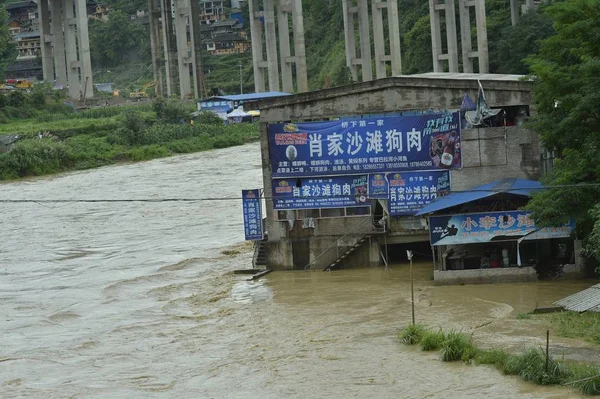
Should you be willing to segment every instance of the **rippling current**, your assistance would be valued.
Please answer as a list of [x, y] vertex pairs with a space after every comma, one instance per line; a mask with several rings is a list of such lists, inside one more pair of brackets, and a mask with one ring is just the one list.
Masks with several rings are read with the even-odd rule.
[[[407, 324], [411, 313], [407, 265], [395, 265], [388, 269], [366, 269], [328, 273], [280, 272], [254, 283], [230, 272], [251, 266], [251, 246], [244, 244], [240, 200], [203, 202], [0, 203], [0, 398], [378, 398], [554, 398], [579, 397], [570, 390], [561, 388], [539, 388], [485, 367], [441, 363], [436, 356], [397, 344], [397, 329]], [[241, 189], [262, 187], [259, 144], [251, 144], [240, 147], [0, 185], [0, 199], [65, 199], [110, 200], [176, 198], [239, 197]], [[516, 312], [531, 310], [537, 302], [547, 303], [588, 286], [590, 282], [545, 283], [468, 287], [433, 287], [429, 279], [431, 263], [416, 264], [417, 318], [427, 324], [469, 329], [480, 342], [514, 348], [540, 343], [544, 327], [533, 324], [524, 329], [514, 317]], [[582, 344], [578, 352], [585, 356], [587, 348]], [[556, 343], [572, 347], [573, 342]]]

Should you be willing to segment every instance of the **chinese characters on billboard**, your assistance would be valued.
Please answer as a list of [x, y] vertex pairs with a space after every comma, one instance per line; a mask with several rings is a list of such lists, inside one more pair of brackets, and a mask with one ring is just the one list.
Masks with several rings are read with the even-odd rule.
[[427, 171], [423, 172], [392, 173], [388, 175], [389, 183], [389, 211], [391, 216], [413, 215], [438, 197], [448, 194], [450, 190], [450, 175], [449, 171]]
[[444, 216], [434, 216], [430, 218], [430, 232], [432, 245], [450, 245], [470, 243], [480, 243], [498, 240], [517, 239], [523, 237], [530, 239], [568, 238], [575, 226], [573, 221], [558, 227], [537, 228], [529, 211], [507, 211], [505, 212], [494, 212], [475, 214], [464, 214]]
[[368, 175], [360, 175], [358, 176], [342, 176], [322, 178], [282, 179], [273, 180], [274, 203], [275, 209], [281, 210], [298, 209], [310, 209], [327, 208], [348, 207], [364, 205], [367, 200], [368, 186]]
[[262, 210], [260, 196], [260, 190], [256, 189], [254, 190], [242, 190], [243, 208], [245, 239], [249, 241], [263, 240]]
[[450, 176], [449, 171], [425, 171], [423, 172], [400, 172], [385, 174], [345, 176], [338, 176], [317, 178], [273, 179], [273, 188], [275, 209], [280, 210], [348, 207], [366, 205], [366, 201], [372, 199], [385, 199], [389, 201], [390, 216], [413, 215], [436, 198], [446, 194], [450, 188]]
[[327, 175], [348, 175], [352, 174], [435, 169], [456, 169], [461, 167], [460, 125], [458, 113], [437, 113], [430, 114], [403, 116], [390, 116], [352, 120], [341, 120], [325, 122], [270, 124], [268, 129], [273, 178]]

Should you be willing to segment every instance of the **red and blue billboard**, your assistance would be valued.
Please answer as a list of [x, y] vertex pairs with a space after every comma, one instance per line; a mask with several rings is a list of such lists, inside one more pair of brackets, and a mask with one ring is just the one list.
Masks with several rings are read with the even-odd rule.
[[440, 112], [431, 114], [386, 116], [318, 122], [270, 124], [268, 128], [272, 174], [274, 178], [342, 175], [371, 174], [386, 172], [440, 169], [457, 169], [462, 167], [461, 156], [459, 113]]

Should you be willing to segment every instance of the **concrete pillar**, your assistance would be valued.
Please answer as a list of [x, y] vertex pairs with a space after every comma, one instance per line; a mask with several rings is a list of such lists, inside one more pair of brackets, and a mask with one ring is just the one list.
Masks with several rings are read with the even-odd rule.
[[462, 53], [463, 73], [473, 73], [473, 57], [471, 30], [470, 11], [467, 0], [459, 0], [458, 2], [460, 22]]
[[511, 18], [511, 23], [513, 26], [517, 24], [519, 19], [519, 0], [510, 0]]
[[360, 43], [362, 66], [362, 74], [363, 82], [373, 80], [371, 42], [370, 37], [369, 11], [368, 10], [368, 0], [358, 0], [358, 9], [359, 25]]
[[255, 92], [265, 92], [265, 81], [264, 66], [265, 68], [264, 54], [262, 46], [262, 36], [261, 32], [262, 30], [260, 18], [261, 14], [259, 11], [259, 5], [258, 0], [248, 0], [250, 19], [251, 40], [253, 60], [253, 67], [255, 87]]
[[350, 2], [353, 0], [342, 0], [344, 20], [345, 42], [345, 48], [347, 64], [352, 76], [353, 81], [357, 81], [358, 77], [356, 65], [356, 47], [354, 29], [354, 23], [355, 8]]
[[385, 78], [387, 76], [386, 67], [386, 56], [384, 36], [383, 17], [383, 6], [388, 4], [381, 2], [373, 1], [372, 4], [373, 32], [374, 38], [375, 60], [376, 75], [377, 79]]
[[278, 22], [279, 44], [281, 70], [281, 74], [283, 91], [290, 93], [294, 90], [292, 69], [292, 65], [289, 30], [289, 15], [291, 14], [292, 10], [288, 0], [280, 0], [277, 9]]
[[307, 92], [309, 89], [308, 84], [306, 55], [304, 29], [302, 1], [292, 1], [292, 10], [293, 28], [294, 44], [296, 67], [297, 91], [300, 92]]
[[449, 72], [459, 72], [458, 63], [458, 54], [457, 35], [456, 28], [455, 9], [455, 5], [454, 0], [445, 0], [445, 15], [446, 31], [448, 51], [448, 56]]
[[51, 14], [52, 20], [53, 52], [55, 68], [55, 73], [57, 84], [66, 88], [68, 83], [67, 78], [67, 70], [65, 52], [65, 39], [63, 31], [63, 23], [64, 17], [63, 4], [63, 0], [55, 0], [51, 2]]
[[264, 0], [264, 5], [265, 37], [267, 53], [268, 75], [269, 91], [280, 91], [277, 49], [277, 43], [274, 11], [273, 0]]
[[160, 12], [158, 6], [157, 0], [148, 0], [149, 24], [151, 47], [151, 52], [153, 72], [153, 77], [157, 84], [155, 87], [156, 94], [160, 96], [164, 96], [164, 86], [162, 74], [162, 68], [160, 56], [161, 47], [160, 49], [159, 30], [159, 22]]
[[192, 56], [192, 67], [193, 85], [195, 97], [201, 99], [206, 97], [207, 93], [205, 93], [203, 78], [202, 47], [202, 40], [201, 36], [199, 15], [200, 15], [199, 5], [198, 1], [190, 0], [190, 7], [189, 21], [190, 29], [190, 40]]
[[[401, 55], [400, 44], [399, 23], [398, 6], [396, 1], [372, 1], [372, 7], [373, 27], [375, 51], [375, 57], [376, 75], [378, 79], [387, 77], [387, 64], [391, 62], [392, 76], [396, 76], [401, 75]], [[385, 45], [383, 19], [383, 10], [387, 8], [388, 22], [388, 33], [390, 53], [386, 55]]]
[[479, 73], [489, 73], [489, 58], [488, 49], [487, 28], [485, 4], [485, 0], [475, 0], [476, 25], [477, 31], [477, 38], [479, 69]]
[[76, 15], [77, 21], [78, 43], [80, 67], [81, 81], [82, 91], [86, 98], [93, 98], [93, 82], [90, 47], [89, 41], [88, 20], [86, 0], [76, 0]]
[[402, 74], [401, 50], [401, 46], [399, 28], [399, 18], [398, 5], [397, 1], [388, 1], [388, 23], [389, 31], [390, 49], [392, 72], [392, 76], [398, 76]]
[[66, 52], [68, 89], [69, 97], [73, 99], [80, 99], [80, 88], [79, 65], [77, 50], [77, 41], [76, 43], [77, 33], [74, 6], [74, 0], [64, 0], [65, 44]]
[[190, 60], [188, 42], [186, 20], [185, 15], [189, 13], [186, 2], [185, 0], [175, 0], [175, 30], [177, 46], [177, 59], [179, 71], [179, 89], [180, 98], [183, 99], [189, 98], [194, 94], [191, 86], [190, 69], [191, 60]]
[[40, 40], [43, 76], [44, 81], [49, 82], [54, 80], [54, 68], [53, 57], [52, 42], [50, 24], [50, 16], [48, 0], [39, 0], [38, 5], [38, 12], [40, 20], [39, 24], [40, 34]]
[[442, 59], [443, 53], [442, 49], [441, 26], [441, 22], [440, 17], [438, 0], [429, 0], [430, 12], [430, 22], [431, 30], [432, 46], [433, 68], [434, 72], [443, 72], [444, 70]]
[[[448, 60], [448, 72], [458, 72], [458, 52], [455, 13], [455, 7], [454, 0], [447, 0], [443, 3], [439, 0], [429, 0], [430, 8], [430, 16], [432, 36], [432, 49], [434, 72], [444, 72], [444, 66], [443, 61]], [[440, 12], [444, 12], [446, 28], [446, 35], [448, 52], [444, 55], [442, 52], [441, 23]]]
[[161, 0], [161, 13], [163, 44], [165, 63], [165, 76], [167, 95], [169, 98], [178, 91], [178, 83], [177, 58], [176, 43], [173, 25], [173, 9], [171, 0]]
[[[290, 92], [294, 91], [292, 64], [295, 64], [296, 71], [297, 89], [298, 92], [304, 92], [308, 91], [308, 84], [304, 35], [304, 29], [302, 7], [301, 2], [290, 0], [278, 0], [277, 14], [278, 18], [279, 46], [283, 91]], [[291, 55], [289, 28], [289, 18], [291, 14], [292, 20], [292, 30], [294, 42], [294, 56]]]
[[527, 11], [531, 10], [533, 9], [535, 5], [534, 4], [534, 0], [525, 0], [525, 7]]

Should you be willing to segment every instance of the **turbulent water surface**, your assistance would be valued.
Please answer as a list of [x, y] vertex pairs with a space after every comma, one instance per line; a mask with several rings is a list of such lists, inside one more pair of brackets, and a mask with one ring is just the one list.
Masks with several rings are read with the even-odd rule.
[[[0, 231], [0, 398], [283, 398], [365, 398], [554, 398], [579, 397], [565, 388], [540, 388], [503, 375], [491, 368], [441, 363], [437, 356], [397, 344], [396, 331], [410, 320], [410, 299], [407, 266], [326, 273], [280, 272], [257, 282], [248, 282], [230, 271], [251, 266], [251, 247], [243, 243], [240, 200], [212, 202], [1, 203]], [[258, 143], [245, 146], [130, 165], [116, 166], [42, 179], [0, 185], [0, 199], [131, 199], [239, 197], [241, 188], [262, 187]], [[431, 264], [424, 263], [415, 265], [417, 318], [427, 324], [471, 330], [479, 344], [516, 349], [542, 342], [544, 326], [515, 320], [515, 314], [550, 302], [591, 284], [587, 282], [540, 283], [485, 286], [432, 287], [430, 280]], [[588, 347], [558, 340], [552, 346], [557, 351], [568, 347], [584, 358]]]

